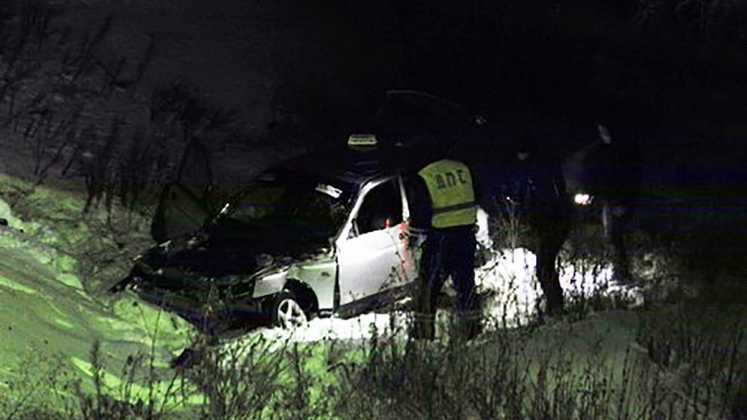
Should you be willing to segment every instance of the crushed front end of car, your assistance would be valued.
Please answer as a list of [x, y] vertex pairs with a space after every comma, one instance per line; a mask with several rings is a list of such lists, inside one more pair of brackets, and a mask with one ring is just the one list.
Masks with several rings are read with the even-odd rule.
[[[145, 300], [177, 313], [199, 327], [210, 330], [230, 328], [236, 324], [251, 326], [277, 321], [273, 314], [280, 298], [294, 292], [303, 304], [302, 308], [308, 312], [318, 308], [318, 293], [326, 301], [332, 301], [336, 269], [331, 240], [347, 216], [346, 202], [350, 193], [310, 176], [299, 177], [296, 173], [267, 173], [224, 206], [216, 216], [194, 232], [165, 241], [137, 257], [128, 276], [110, 290], [116, 292], [129, 287]], [[287, 284], [295, 281], [290, 290]]]

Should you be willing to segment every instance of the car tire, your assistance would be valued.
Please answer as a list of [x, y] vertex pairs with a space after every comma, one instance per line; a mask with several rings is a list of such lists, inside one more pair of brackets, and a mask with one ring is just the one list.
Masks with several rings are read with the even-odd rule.
[[271, 313], [273, 324], [286, 329], [290, 329], [304, 325], [308, 322], [308, 315], [299, 301], [291, 291], [285, 290], [275, 298], [271, 307]]

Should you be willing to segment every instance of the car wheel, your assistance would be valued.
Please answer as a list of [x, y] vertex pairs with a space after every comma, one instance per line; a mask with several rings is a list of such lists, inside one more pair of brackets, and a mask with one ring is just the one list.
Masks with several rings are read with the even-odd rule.
[[291, 292], [285, 291], [278, 296], [274, 303], [272, 311], [273, 321], [276, 325], [289, 329], [303, 325], [307, 323], [308, 318], [302, 306]]

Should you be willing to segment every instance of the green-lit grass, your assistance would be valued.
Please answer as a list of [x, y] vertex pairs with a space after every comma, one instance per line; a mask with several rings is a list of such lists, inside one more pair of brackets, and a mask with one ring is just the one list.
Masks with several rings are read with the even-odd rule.
[[[152, 368], [147, 353], [125, 362], [121, 375], [99, 372], [100, 389], [95, 386], [97, 367], [102, 365], [102, 355], [91, 352], [88, 360], [75, 363], [89, 374], [84, 394], [54, 398], [62, 403], [54, 406], [41, 399], [37, 404], [68, 408], [78, 418], [97, 418], [90, 413], [103, 413], [105, 418], [158, 418], [158, 412], [165, 418], [340, 418], [344, 419], [453, 418], [551, 418], [556, 419], [639, 418], [643, 419], [726, 418], [739, 409], [740, 393], [744, 393], [745, 354], [744, 325], [737, 322], [716, 325], [680, 315], [675, 323], [667, 309], [641, 312], [617, 311], [596, 314], [580, 322], [557, 321], [543, 326], [490, 332], [473, 343], [444, 339], [429, 343], [391, 337], [385, 332], [375, 333], [367, 343], [326, 342], [299, 344], [282, 341], [269, 341], [256, 334], [223, 346], [210, 346], [198, 340], [195, 345], [199, 355], [194, 364], [180, 373], [166, 369], [158, 373], [166, 379], [151, 391], [148, 380]], [[732, 356], [708, 362], [693, 352], [685, 352], [699, 337], [699, 348], [721, 349]], [[668, 345], [671, 352], [684, 352], [678, 364], [662, 363], [656, 346]], [[685, 371], [681, 366], [686, 362], [699, 368]], [[131, 377], [144, 382], [128, 386]], [[698, 333], [697, 328], [708, 328], [709, 334]], [[158, 396], [171, 395], [166, 403]], [[137, 368], [138, 375], [127, 374]]]
[[131, 267], [131, 259], [152, 244], [149, 232], [150, 215], [146, 210], [129, 211], [114, 203], [111, 209], [95, 207], [86, 214], [82, 213], [86, 199], [85, 193], [76, 188], [57, 189], [42, 185], [34, 185], [26, 181], [0, 174], [0, 199], [12, 204], [12, 208], [0, 205], [0, 216], [7, 219], [11, 228], [6, 235], [16, 237], [18, 245], [29, 249], [45, 264], [52, 264], [62, 272], [74, 274], [81, 278], [83, 287], [91, 293], [98, 294], [126, 275]]
[[[98, 343], [104, 370], [102, 375], [113, 388], [123, 382], [121, 368], [133, 354], [153, 354], [153, 366], [159, 375], [168, 374], [168, 363], [174, 355], [189, 343], [192, 330], [187, 323], [174, 316], [142, 303], [131, 294], [125, 294], [114, 302], [93, 298], [88, 292], [92, 278], [84, 274], [93, 270], [84, 264], [106, 264], [90, 251], [97, 248], [101, 250], [116, 248], [109, 238], [99, 235], [102, 222], [102, 214], [81, 216], [83, 195], [65, 191], [59, 191], [40, 186], [31, 190], [28, 184], [13, 178], [3, 177], [0, 181], [0, 196], [14, 204], [12, 209], [1, 200], [0, 209], [9, 226], [0, 232], [0, 356], [3, 380], [13, 384], [5, 395], [11, 397], [10, 412], [19, 401], [25, 406], [31, 401], [53, 400], [60, 396], [43, 389], [55, 385], [48, 381], [65, 373], [67, 385], [64, 395], [72, 396], [70, 384], [80, 379], [83, 392], [91, 391], [92, 369], [89, 354], [94, 343]], [[34, 383], [32, 379], [22, 380], [28, 373], [53, 372], [46, 376], [32, 392], [26, 392], [20, 383]], [[144, 385], [133, 384], [133, 389], [141, 389]], [[100, 257], [113, 258], [103, 251]]]

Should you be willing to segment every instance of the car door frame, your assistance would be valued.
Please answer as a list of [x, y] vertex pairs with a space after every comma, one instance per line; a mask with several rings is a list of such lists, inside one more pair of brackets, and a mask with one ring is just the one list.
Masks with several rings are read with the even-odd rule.
[[[403, 231], [398, 239], [401, 241], [409, 218], [409, 208], [402, 178], [399, 174], [393, 174], [376, 177], [366, 181], [357, 194], [354, 204], [343, 227], [334, 242], [336, 257], [338, 257], [341, 249], [344, 249], [345, 242], [358, 238], [359, 236], [351, 236], [354, 228], [354, 224], [361, 208], [368, 194], [377, 187], [387, 182], [395, 181], [401, 202], [402, 220], [398, 225]], [[335, 291], [335, 308], [354, 304], [360, 300], [364, 300], [379, 294], [375, 293], [363, 296], [361, 298], [348, 301], [342, 298], [341, 287], [340, 283], [341, 277], [340, 263], [338, 258], [338, 264]], [[406, 252], [404, 246], [400, 244], [400, 247], [397, 252]], [[409, 272], [408, 272], [407, 282], [411, 281]]]

